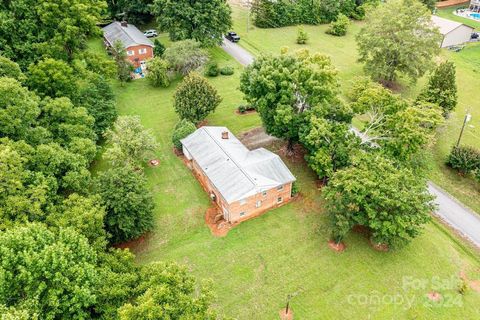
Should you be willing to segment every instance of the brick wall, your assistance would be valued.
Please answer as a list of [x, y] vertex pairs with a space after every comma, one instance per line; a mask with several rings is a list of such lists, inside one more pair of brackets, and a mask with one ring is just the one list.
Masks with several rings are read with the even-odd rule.
[[[141, 66], [140, 65], [140, 61], [145, 61], [151, 58], [153, 58], [153, 48], [149, 46], [143, 45], [139, 45], [137, 46], [133, 46], [126, 48], [126, 51], [133, 51], [134, 54], [131, 56], [126, 55], [135, 67]], [[142, 49], [146, 49], [146, 53], [142, 54], [138, 52]]]
[[[228, 210], [228, 217], [225, 217], [227, 220], [234, 223], [243, 221], [260, 215], [273, 208], [278, 207], [290, 201], [291, 199], [292, 183], [287, 184], [280, 190], [273, 188], [263, 193], [256, 194], [245, 199], [228, 204], [208, 178], [195, 160], [190, 160], [188, 164], [203, 187], [206, 192], [215, 194], [216, 198], [216, 202], [219, 208]], [[281, 202], [278, 202], [279, 198], [281, 198]], [[257, 207], [257, 203], [261, 205]], [[244, 215], [239, 214], [244, 213]]]

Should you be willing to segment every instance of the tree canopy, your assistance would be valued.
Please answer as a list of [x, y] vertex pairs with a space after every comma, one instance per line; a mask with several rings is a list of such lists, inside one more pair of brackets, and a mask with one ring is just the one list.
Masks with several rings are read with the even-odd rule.
[[156, 17], [160, 29], [169, 33], [170, 39], [175, 41], [188, 39], [192, 39], [197, 41], [208, 47], [218, 45], [222, 43], [224, 34], [229, 30], [232, 25], [231, 14], [231, 9], [226, 0], [179, 0], [175, 1], [165, 0], [155, 0], [152, 7], [152, 11]]
[[190, 73], [177, 88], [174, 95], [174, 106], [175, 110], [181, 119], [185, 119], [195, 124], [199, 123], [206, 118], [209, 114], [215, 110], [222, 100], [218, 94], [216, 88], [209, 83], [208, 80], [196, 73]]
[[240, 90], [245, 94], [245, 98], [259, 113], [267, 133], [288, 140], [291, 144], [299, 140], [299, 130], [305, 119], [306, 112], [320, 105], [327, 105], [332, 104], [331, 108], [335, 109], [338, 101], [336, 97], [337, 87], [336, 72], [329, 58], [320, 54], [311, 54], [304, 49], [293, 54], [286, 53], [278, 56], [263, 56], [255, 60], [245, 71], [241, 76]]
[[361, 156], [355, 159], [353, 165], [334, 173], [324, 191], [324, 195], [327, 201], [327, 208], [332, 220], [332, 232], [334, 240], [339, 241], [356, 225], [364, 226], [369, 228], [374, 242], [388, 245], [393, 248], [403, 246], [419, 234], [423, 225], [430, 220], [430, 213], [434, 210], [433, 197], [427, 190], [425, 181], [408, 168], [398, 167], [391, 161], [379, 155], [374, 154]]
[[438, 30], [431, 24], [431, 14], [426, 7], [417, 0], [391, 0], [371, 11], [367, 15], [367, 22], [356, 37], [359, 53], [359, 61], [365, 63], [365, 72], [375, 79], [383, 82], [388, 85], [392, 85], [400, 76], [405, 76], [414, 81], [424, 75], [433, 65], [433, 58], [440, 50], [439, 45], [441, 41], [441, 36]]

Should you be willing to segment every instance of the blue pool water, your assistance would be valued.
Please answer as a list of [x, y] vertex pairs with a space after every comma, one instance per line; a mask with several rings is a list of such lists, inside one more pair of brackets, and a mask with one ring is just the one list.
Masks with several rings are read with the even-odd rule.
[[480, 19], [480, 13], [471, 13], [470, 16], [475, 19]]

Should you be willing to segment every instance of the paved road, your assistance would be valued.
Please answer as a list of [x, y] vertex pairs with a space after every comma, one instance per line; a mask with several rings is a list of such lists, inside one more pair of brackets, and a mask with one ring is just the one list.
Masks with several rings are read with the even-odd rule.
[[244, 66], [246, 66], [252, 63], [254, 59], [252, 55], [249, 52], [238, 45], [228, 40], [224, 39], [222, 46], [222, 48], [236, 60], [241, 64]]
[[[441, 219], [463, 236], [469, 240], [475, 245], [480, 248], [480, 216], [475, 213], [463, 205], [453, 197], [430, 181], [429, 180], [428, 185], [429, 192], [436, 197], [435, 201], [438, 206], [438, 210], [434, 214]], [[240, 63], [245, 66], [251, 63], [254, 58], [250, 53], [238, 45], [225, 40], [222, 48]], [[359, 131], [353, 128], [351, 129], [354, 133], [359, 134], [360, 138], [365, 139]]]

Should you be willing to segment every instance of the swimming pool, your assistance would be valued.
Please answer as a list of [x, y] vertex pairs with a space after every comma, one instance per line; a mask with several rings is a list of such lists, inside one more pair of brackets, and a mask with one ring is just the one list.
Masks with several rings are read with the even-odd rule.
[[471, 13], [470, 16], [471, 17], [475, 19], [480, 19], [480, 13]]

